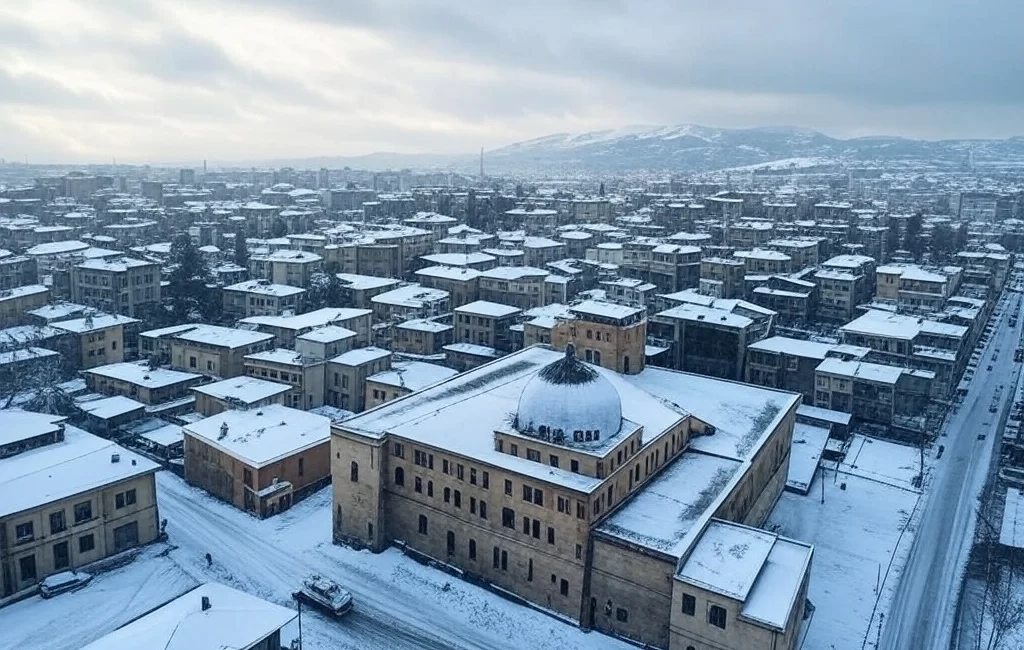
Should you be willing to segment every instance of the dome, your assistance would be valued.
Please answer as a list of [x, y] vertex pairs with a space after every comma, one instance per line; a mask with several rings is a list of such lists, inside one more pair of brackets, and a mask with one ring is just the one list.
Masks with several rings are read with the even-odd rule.
[[620, 396], [612, 383], [599, 372], [575, 358], [573, 346], [569, 345], [564, 357], [542, 368], [527, 384], [521, 393], [516, 419], [516, 427], [520, 432], [541, 433], [543, 427], [552, 433], [561, 430], [570, 441], [574, 431], [597, 431], [602, 438], [616, 434], [621, 427], [622, 416]]

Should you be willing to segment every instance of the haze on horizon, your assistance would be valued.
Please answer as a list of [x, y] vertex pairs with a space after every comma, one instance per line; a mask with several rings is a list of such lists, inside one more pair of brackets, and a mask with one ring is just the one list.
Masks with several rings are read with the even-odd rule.
[[886, 134], [934, 139], [952, 137], [1006, 137], [1024, 133], [1024, 48], [1017, 32], [1024, 19], [1024, 4], [1010, 0], [989, 0], [983, 7], [951, 0], [867, 0], [856, 3], [823, 3], [813, 0], [739, 0], [725, 9], [719, 3], [640, 0], [499, 1], [409, 0], [204, 0], [35, 0], [0, 4], [0, 158], [38, 162], [149, 162], [208, 159], [214, 162], [398, 152], [465, 153], [547, 135], [643, 124], [691, 123], [734, 128], [792, 123], [840, 137]]

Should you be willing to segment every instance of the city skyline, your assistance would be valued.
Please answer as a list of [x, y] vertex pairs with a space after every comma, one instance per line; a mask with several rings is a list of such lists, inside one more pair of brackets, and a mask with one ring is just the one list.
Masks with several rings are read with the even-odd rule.
[[769, 7], [746, 1], [726, 15], [716, 9], [657, 2], [505, 6], [501, 3], [399, 2], [350, 2], [341, 7], [327, 1], [305, 0], [283, 7], [275, 3], [117, 2], [83, 3], [49, 0], [0, 11], [0, 158], [38, 162], [165, 162], [205, 158], [227, 162], [320, 156], [354, 156], [376, 152], [462, 154], [562, 132], [579, 132], [642, 124], [703, 124], [731, 128], [792, 124], [840, 137], [891, 135], [930, 139], [1017, 136], [1024, 97], [1014, 80], [1024, 63], [1024, 51], [1009, 45], [1024, 8], [1002, 1], [983, 9], [942, 2], [944, 10], [924, 13], [912, 2], [862, 4], [855, 8], [823, 6], [799, 0]]

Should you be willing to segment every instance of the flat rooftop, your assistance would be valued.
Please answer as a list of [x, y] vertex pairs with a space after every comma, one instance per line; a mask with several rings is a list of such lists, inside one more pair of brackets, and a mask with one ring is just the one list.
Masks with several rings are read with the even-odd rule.
[[466, 313], [494, 318], [499, 318], [516, 314], [521, 311], [519, 308], [512, 306], [499, 303], [481, 300], [466, 304], [456, 308], [454, 312], [461, 313]]
[[160, 368], [150, 368], [147, 362], [123, 362], [94, 367], [83, 372], [88, 374], [126, 382], [150, 389], [156, 389], [188, 381], [201, 379], [203, 375]]
[[301, 288], [283, 284], [277, 284], [262, 280], [251, 280], [224, 287], [223, 290], [228, 291], [236, 291], [276, 297], [286, 297], [304, 293], [307, 291]]
[[253, 377], [239, 376], [195, 387], [191, 390], [222, 400], [236, 400], [244, 404], [252, 404], [290, 391], [292, 387], [288, 385]]
[[[325, 417], [279, 405], [268, 405], [255, 410], [236, 411], [229, 410], [184, 426], [185, 432], [255, 468], [259, 468], [329, 440], [331, 421]], [[227, 424], [227, 433], [222, 438], [222, 427]]]
[[349, 308], [324, 308], [298, 315], [266, 316], [255, 316], [242, 319], [238, 322], [245, 324], [295, 330], [306, 330], [334, 323], [343, 322], [364, 316], [368, 316], [373, 312], [369, 309]]
[[398, 388], [402, 388], [412, 391], [420, 390], [426, 387], [449, 378], [457, 374], [457, 370], [431, 363], [418, 361], [394, 361], [391, 368], [367, 377], [366, 380]]
[[203, 324], [181, 331], [173, 336], [177, 339], [189, 342], [221, 347], [225, 347], [233, 349], [266, 342], [273, 339], [273, 335], [249, 330], [244, 330], [212, 325]]

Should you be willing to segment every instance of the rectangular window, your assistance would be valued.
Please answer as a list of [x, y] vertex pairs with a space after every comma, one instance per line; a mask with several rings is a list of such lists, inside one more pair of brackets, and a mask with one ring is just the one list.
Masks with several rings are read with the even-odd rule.
[[540, 451], [528, 448], [526, 453], [528, 460], [536, 462], [540, 462]]
[[488, 518], [487, 513], [487, 503], [481, 500], [479, 503], [479, 515], [481, 518], [486, 520]]
[[30, 541], [34, 538], [34, 525], [32, 521], [16, 525], [15, 530], [15, 539], [16, 543], [24, 543]]
[[396, 442], [393, 445], [393, 456], [401, 458], [404, 458], [404, 444]]
[[120, 509], [125, 506], [124, 497], [124, 493], [117, 493], [115, 496], [115, 508]]
[[443, 501], [446, 503], [450, 503], [451, 497], [451, 490], [449, 487], [445, 487], [443, 491]]
[[76, 525], [92, 519], [91, 500], [74, 505], [74, 522]]
[[550, 545], [555, 543], [555, 529], [552, 527], [547, 527], [547, 541]]
[[423, 535], [426, 535], [428, 531], [428, 521], [426, 515], [419, 515], [418, 522], [418, 532]]
[[493, 560], [492, 564], [494, 569], [498, 569], [500, 565], [500, 552], [499, 548], [495, 546], [493, 549]]
[[724, 629], [726, 628], [726, 609], [717, 605], [710, 605], [708, 612], [708, 622], [712, 625]]
[[455, 490], [454, 493], [454, 504], [456, 508], [461, 508], [461, 493], [459, 490]]
[[540, 533], [541, 529], [540, 521], [535, 518], [532, 522], [532, 536], [537, 539], [540, 539], [541, 535]]
[[470, 482], [473, 486], [477, 484], [477, 472], [475, 468], [470, 468]]
[[531, 557], [528, 562], [528, 568], [527, 581], [531, 581], [532, 583], [533, 577], [533, 562]]
[[470, 539], [468, 545], [468, 554], [470, 560], [475, 560], [477, 555], [476, 543], [474, 539]]
[[513, 489], [512, 481], [508, 479], [505, 479], [504, 484], [504, 491], [506, 495], [512, 495]]
[[20, 558], [19, 563], [20, 574], [22, 582], [33, 582], [37, 579], [35, 557], [34, 555], [29, 555], [24, 557]]
[[563, 596], [569, 596], [569, 582], [565, 579], [561, 579], [560, 584], [560, 594]]
[[470, 513], [472, 514], [476, 514], [477, 512], [477, 502], [475, 498], [476, 497], [470, 497]]
[[577, 502], [576, 507], [576, 514], [577, 518], [582, 519], [586, 519], [586, 509], [584, 503], [581, 502]]
[[511, 528], [514, 529], [516, 524], [515, 519], [515, 514], [513, 510], [507, 507], [502, 509], [502, 525], [507, 528]]
[[549, 455], [549, 462], [550, 466], [557, 468], [559, 467], [559, 457], [556, 455]]
[[427, 485], [427, 496], [429, 497], [433, 497], [433, 482], [428, 480]]
[[418, 477], [414, 477], [414, 491], [418, 493], [422, 493], [422, 481], [421, 477], [416, 476]]
[[485, 489], [489, 489], [489, 473], [486, 471], [482, 471], [482, 487]]
[[682, 597], [682, 605], [681, 609], [682, 613], [692, 616], [695, 615], [696, 603], [695, 597], [692, 595], [684, 593]]
[[533, 501], [533, 491], [532, 487], [524, 484], [522, 490], [522, 498], [524, 501], [531, 502]]
[[70, 563], [69, 550], [67, 541], [63, 541], [53, 545], [54, 570], [61, 570], [69, 567]]
[[450, 474], [450, 469], [449, 462], [447, 459], [443, 459], [442, 462], [442, 472], [447, 475]]
[[518, 456], [518, 448], [517, 444], [511, 443], [510, 444], [510, 451], [509, 453], [514, 456]]
[[530, 533], [530, 521], [529, 517], [524, 516], [522, 520], [523, 526], [522, 526], [524, 534], [529, 535]]
[[575, 545], [575, 558], [579, 560], [582, 556], [582, 547], [580, 544], [576, 544], [578, 545]]
[[616, 620], [620, 622], [628, 622], [628, 611], [625, 609], [620, 607], [616, 609]]
[[507, 571], [508, 565], [508, 557], [507, 552], [503, 550], [501, 553], [501, 568], [503, 571]]
[[[126, 506], [134, 505], [137, 501], [135, 489], [130, 489], [125, 492], [125, 502]], [[300, 460], [300, 470], [301, 468], [301, 458]]]
[[570, 468], [571, 472], [575, 473], [579, 473], [579, 461], [574, 459], [573, 458], [570, 462]]
[[79, 553], [86, 553], [92, 551], [94, 548], [94, 534], [87, 534], [89, 535], [84, 535], [79, 538]]
[[542, 489], [534, 489], [533, 494], [533, 501], [536, 505], [543, 506], [544, 504], [544, 495]]
[[50, 514], [49, 518], [51, 534], [56, 534], [65, 530], [66, 526], [65, 515], [63, 509]]
[[464, 480], [464, 466], [461, 464], [456, 464], [456, 478], [459, 480]]

